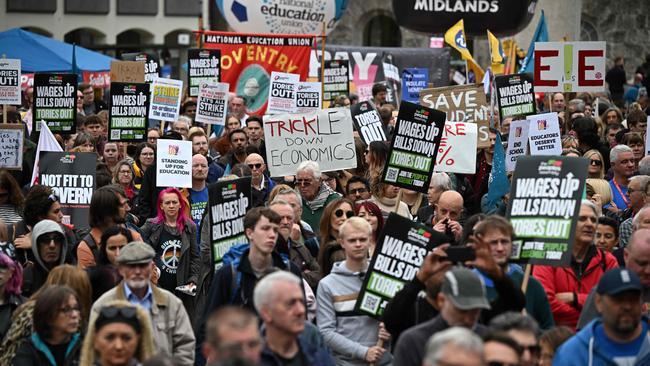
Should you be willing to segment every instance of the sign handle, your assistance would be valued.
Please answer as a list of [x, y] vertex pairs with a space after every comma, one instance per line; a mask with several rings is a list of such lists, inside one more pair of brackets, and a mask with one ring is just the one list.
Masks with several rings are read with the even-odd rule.
[[530, 278], [532, 267], [533, 266], [529, 263], [527, 264], [526, 265], [524, 275], [522, 282], [521, 289], [524, 295], [525, 295], [526, 291], [527, 291], [528, 283]]
[[326, 26], [325, 22], [322, 23], [321, 42], [322, 42], [321, 49], [321, 74], [320, 72], [321, 78], [320, 77], [321, 84], [321, 99], [323, 95], [324, 97], [324, 68], [325, 68], [324, 64], [326, 36]]
[[[377, 344], [376, 342], [376, 346], [381, 347], [385, 346], [384, 345], [384, 341], [382, 339], [378, 339]], [[375, 363], [369, 363], [369, 366], [375, 366]], [[401, 194], [401, 191], [400, 192]]]
[[211, 124], [207, 124], [207, 129], [206, 134], [207, 132], [207, 137], [208, 141], [210, 139], [211, 129]]
[[402, 194], [402, 189], [400, 189], [397, 196], [396, 203], [396, 207], [394, 208], [394, 212], [397, 213], [398, 213], [399, 207], [400, 206], [399, 204], [401, 201], [403, 193]]

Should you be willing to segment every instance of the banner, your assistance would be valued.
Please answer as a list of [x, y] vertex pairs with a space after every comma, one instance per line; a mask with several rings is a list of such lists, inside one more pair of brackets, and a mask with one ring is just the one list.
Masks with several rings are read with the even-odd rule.
[[511, 259], [536, 265], [548, 265], [566, 267], [570, 265], [578, 216], [587, 176], [588, 160], [583, 158], [566, 157], [521, 156], [513, 177], [507, 215], [514, 229], [515, 237]]
[[530, 147], [530, 155], [556, 155], [558, 156], [562, 154], [561, 136], [557, 112], [528, 116], [527, 120], [529, 124], [528, 129], [528, 135]]
[[210, 227], [210, 241], [212, 248], [213, 260], [216, 270], [221, 266], [223, 255], [234, 245], [248, 242], [245, 232], [243, 221], [248, 210], [252, 208], [251, 189], [251, 177], [246, 177], [233, 180], [219, 181], [208, 186], [209, 196], [208, 210]]
[[22, 124], [0, 124], [0, 169], [22, 170], [23, 157], [24, 128]]
[[321, 109], [322, 95], [322, 84], [319, 82], [302, 82], [298, 83], [295, 95], [296, 99], [296, 113], [306, 113], [316, 111]]
[[204, 47], [208, 49], [221, 49], [221, 81], [229, 84], [235, 94], [244, 96], [248, 114], [264, 115], [266, 109], [269, 92], [270, 74], [274, 71], [299, 74], [301, 80], [306, 80], [308, 71], [310, 52], [313, 42], [313, 36], [301, 35], [290, 36], [285, 35], [232, 33], [226, 32], [204, 32]]
[[381, 117], [374, 105], [371, 101], [366, 101], [352, 105], [351, 110], [351, 115], [356, 129], [365, 145], [367, 146], [374, 141], [386, 141], [386, 138]]
[[143, 53], [125, 53], [121, 55], [122, 60], [144, 62], [144, 82], [151, 83], [160, 76], [160, 70], [159, 59], [157, 54], [151, 53], [141, 52]]
[[110, 75], [110, 71], [82, 71], [83, 82], [89, 84], [94, 88], [98, 88], [102, 89], [109, 88], [111, 82]]
[[[52, 133], [74, 134], [76, 131], [76, 111], [77, 74], [58, 74], [36, 73], [34, 77], [33, 104], [33, 122], [45, 120]], [[40, 131], [40, 125], [36, 123], [33, 130]]]
[[429, 79], [428, 78], [429, 74], [427, 69], [419, 68], [406, 68], [402, 74], [402, 100], [417, 104], [419, 101], [419, 94], [421, 90], [427, 88]]
[[305, 114], [283, 114], [271, 116], [264, 115], [264, 131], [267, 159], [267, 163], [272, 177], [277, 177], [295, 174], [297, 165], [306, 160], [318, 161], [322, 172], [352, 168], [356, 167], [356, 154], [349, 108], [333, 108]]
[[299, 75], [286, 73], [272, 72], [269, 90], [267, 114], [294, 113], [296, 112], [296, 93], [297, 85], [299, 82]]
[[444, 131], [440, 142], [437, 159], [434, 167], [434, 171], [451, 173], [476, 174], [476, 154], [467, 153], [470, 151], [476, 151], [477, 145], [477, 125], [472, 123], [456, 122], [446, 122], [444, 126]]
[[403, 188], [424, 193], [427, 192], [438, 152], [445, 122], [445, 116], [443, 112], [403, 101], [399, 111], [387, 162], [382, 177], [382, 182]]
[[227, 113], [228, 103], [229, 85], [226, 83], [202, 83], [200, 86], [197, 103], [195, 121], [204, 123], [224, 125]]
[[506, 170], [510, 172], [515, 170], [517, 159], [521, 156], [525, 156], [528, 148], [528, 130], [531, 123], [527, 120], [513, 120], [510, 124], [510, 132], [508, 136], [508, 140], [505, 161]]
[[156, 78], [152, 84], [151, 100], [149, 112], [149, 118], [164, 121], [174, 122], [178, 119], [182, 94], [183, 84], [181, 80], [168, 79], [164, 78]]
[[156, 173], [157, 187], [169, 187], [188, 188], [192, 187], [192, 141], [171, 140], [165, 139], [160, 139], [157, 141], [156, 164]]
[[109, 141], [141, 142], [145, 140], [147, 132], [148, 124], [150, 89], [150, 84], [144, 83], [123, 83], [115, 82], [111, 84], [110, 95], [109, 124], [108, 122], [109, 136]]
[[199, 94], [199, 86], [206, 83], [215, 84], [220, 82], [220, 67], [221, 51], [217, 49], [188, 49], [188, 79], [189, 97], [197, 97]]
[[534, 56], [534, 69], [535, 91], [540, 92], [605, 92], [606, 58], [606, 42], [536, 42]]
[[413, 279], [420, 268], [428, 252], [438, 245], [448, 241], [445, 236], [424, 225], [408, 219], [391, 212], [377, 241], [375, 249], [354, 308], [355, 312], [363, 313], [380, 320], [387, 304], [404, 285]]
[[95, 181], [97, 154], [93, 153], [49, 152], [44, 151], [40, 153], [39, 164], [40, 168], [39, 179], [39, 184], [51, 187], [55, 194], [59, 199], [63, 216], [63, 223], [74, 225], [75, 229], [89, 229], [89, 224], [88, 220], [90, 203], [95, 187]]
[[496, 76], [494, 81], [497, 95], [497, 99], [499, 107], [500, 120], [502, 121], [506, 118], [512, 116], [524, 116], [531, 115], [536, 113], [536, 104], [533, 86], [534, 81], [531, 74], [523, 74]]
[[0, 60], [0, 104], [20, 105], [22, 104], [21, 95], [21, 59], [4, 59], [4, 58]]
[[326, 60], [324, 66], [323, 87], [324, 91], [323, 98], [324, 101], [333, 101], [337, 96], [342, 95], [349, 96], [349, 75], [348, 71], [349, 65], [349, 60]]
[[420, 93], [420, 105], [445, 112], [447, 115], [447, 122], [469, 122], [478, 124], [478, 148], [485, 148], [490, 146], [489, 135], [489, 105], [486, 100], [486, 96], [482, 84], [472, 84], [439, 88], [423, 89]]

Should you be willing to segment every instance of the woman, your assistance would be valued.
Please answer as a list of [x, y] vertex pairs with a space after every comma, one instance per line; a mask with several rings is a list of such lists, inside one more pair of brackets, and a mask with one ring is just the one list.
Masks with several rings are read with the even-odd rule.
[[418, 210], [423, 206], [426, 201], [424, 194], [416, 191], [405, 189], [400, 189], [401, 195], [401, 202], [406, 204], [411, 215], [413, 217], [417, 216]]
[[77, 364], [80, 355], [81, 343], [80, 329], [81, 321], [81, 308], [77, 295], [73, 289], [67, 286], [54, 285], [44, 289], [36, 300], [33, 313], [33, 331], [30, 338], [24, 340], [20, 345], [13, 360], [13, 365], [18, 366], [39, 365], [64, 366]]
[[601, 120], [603, 120], [607, 125], [612, 124], [621, 124], [623, 120], [623, 117], [621, 111], [616, 107], [609, 107], [601, 116]]
[[108, 167], [113, 174], [116, 169], [117, 164], [120, 159], [120, 153], [118, 149], [118, 144], [115, 142], [105, 142], [104, 149], [102, 155], [102, 160]]
[[155, 352], [152, 327], [149, 315], [141, 306], [133, 305], [126, 301], [120, 300], [115, 300], [102, 307], [94, 321], [90, 326], [83, 343], [80, 366], [133, 366], [138, 365], [153, 356]]
[[11, 174], [7, 170], [3, 169], [0, 172], [0, 220], [4, 222], [7, 225], [11, 225], [22, 220], [21, 213], [23, 208], [24, 200], [20, 187]]
[[611, 187], [607, 181], [603, 179], [591, 178], [587, 178], [585, 187], [587, 199], [591, 201], [596, 207], [599, 214], [603, 214], [603, 208], [610, 212], [611, 214], [615, 214], [620, 211], [613, 202], [613, 197]]
[[640, 133], [634, 132], [629, 132], [624, 134], [622, 141], [622, 144], [629, 146], [633, 152], [635, 164], [635, 170], [638, 170], [638, 165], [640, 161], [645, 155], [645, 143], [643, 138]]
[[571, 148], [576, 149], [578, 149], [579, 143], [576, 137], [572, 135], [564, 135], [561, 140], [562, 148], [565, 149]]
[[321, 217], [320, 224], [320, 247], [318, 255], [318, 262], [321, 269], [322, 277], [324, 277], [330, 273], [333, 263], [340, 261], [345, 260], [345, 254], [342, 248], [338, 242], [339, 228], [347, 219], [355, 215], [354, 208], [354, 203], [350, 200], [346, 198], [340, 198], [332, 201], [326, 206]]
[[369, 256], [372, 257], [375, 248], [377, 243], [378, 237], [383, 230], [384, 222], [383, 216], [381, 210], [377, 205], [370, 201], [365, 201], [360, 203], [355, 207], [356, 215], [360, 217], [365, 219], [372, 226], [373, 232], [371, 239], [371, 244], [369, 250]]
[[17, 263], [4, 253], [0, 252], [0, 339], [4, 338], [11, 324], [12, 315], [19, 306], [24, 303], [26, 299], [20, 295], [23, 275], [22, 266]]
[[372, 195], [370, 199], [373, 202], [381, 209], [385, 220], [390, 212], [394, 212], [406, 218], [413, 219], [407, 205], [398, 198], [400, 190], [399, 187], [384, 183], [375, 182], [374, 184], [371, 184], [371, 189]]
[[126, 158], [117, 163], [115, 171], [113, 177], [113, 183], [121, 186], [126, 194], [126, 198], [132, 203], [137, 194], [139, 192], [134, 185], [134, 174], [133, 170], [132, 165]]
[[138, 146], [135, 154], [135, 158], [132, 166], [134, 175], [134, 184], [135, 188], [139, 190], [141, 186], [144, 174], [149, 167], [155, 163], [156, 155], [156, 146], [148, 142], [144, 142], [137, 145]]
[[365, 161], [368, 167], [367, 175], [367, 179], [372, 182], [372, 181], [380, 179], [383, 172], [384, 166], [388, 158], [389, 146], [385, 143], [381, 141], [372, 141], [369, 145], [365, 155]]
[[588, 178], [603, 179], [605, 173], [604, 168], [603, 158], [601, 153], [596, 149], [592, 149], [585, 152], [583, 156], [589, 160], [588, 174]]
[[539, 366], [551, 366], [553, 363], [553, 359], [556, 351], [563, 343], [574, 335], [574, 333], [568, 326], [557, 326], [543, 332], [539, 340], [539, 343], [541, 351], [540, 355]]
[[104, 293], [117, 285], [123, 279], [117, 269], [117, 258], [120, 252], [121, 248], [133, 240], [133, 237], [130, 230], [119, 226], [115, 226], [105, 230], [102, 234], [100, 242], [98, 259], [95, 267], [89, 268], [88, 272], [92, 287], [93, 294], [92, 297], [94, 302]]
[[79, 132], [76, 137], [74, 141], [73, 148], [70, 150], [73, 152], [96, 152], [94, 141], [92, 135], [86, 132]]

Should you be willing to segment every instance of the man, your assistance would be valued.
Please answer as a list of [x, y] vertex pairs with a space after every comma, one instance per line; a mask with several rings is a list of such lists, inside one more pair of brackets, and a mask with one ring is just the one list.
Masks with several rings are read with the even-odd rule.
[[303, 210], [302, 219], [308, 223], [316, 235], [319, 235], [320, 224], [320, 220], [325, 206], [330, 202], [340, 197], [340, 195], [332, 190], [321, 181], [321, 172], [318, 163], [313, 161], [303, 161], [297, 168], [295, 184], [299, 191], [303, 201]]
[[189, 98], [182, 104], [181, 109], [181, 114], [187, 117], [192, 121], [194, 122], [196, 114], [197, 104], [196, 100], [193, 98]]
[[367, 200], [371, 198], [370, 191], [370, 185], [367, 179], [363, 177], [357, 176], [353, 176], [346, 182], [346, 197], [354, 202]]
[[33, 228], [31, 235], [31, 249], [34, 255], [35, 261], [33, 265], [26, 268], [23, 274], [22, 294], [26, 296], [30, 296], [43, 286], [50, 271], [57, 266], [66, 263], [71, 263], [71, 258], [65, 258], [68, 251], [68, 246], [63, 229], [60, 224], [52, 220], [46, 219], [38, 222]]
[[595, 303], [601, 317], [591, 322], [573, 337], [568, 340], [557, 350], [553, 364], [565, 366], [580, 365], [650, 365], [650, 340], [648, 336], [648, 319], [642, 317], [642, 304], [641, 300], [642, 286], [639, 278], [632, 270], [616, 268], [605, 273], [600, 280], [596, 289]]
[[103, 294], [93, 305], [91, 311], [93, 317], [97, 316], [102, 307], [113, 300], [124, 300], [143, 307], [150, 315], [153, 326], [153, 335], [157, 352], [172, 355], [182, 364], [189, 365], [194, 363], [195, 355], [195, 339], [190, 320], [181, 300], [168, 291], [151, 284], [150, 280], [152, 270], [155, 265], [153, 261], [156, 252], [151, 246], [143, 242], [136, 241], [128, 244], [122, 248], [117, 258], [119, 272], [123, 279], [116, 287]]
[[638, 164], [638, 168], [640, 176], [641, 175], [646, 175], [650, 176], [650, 156], [646, 156], [640, 160]]
[[220, 362], [238, 358], [246, 360], [256, 364], [260, 363], [262, 346], [263, 342], [260, 334], [258, 320], [254, 313], [238, 307], [232, 306], [225, 306], [211, 314], [206, 325], [206, 340], [202, 346], [202, 352], [209, 365], [216, 365]]
[[342, 224], [339, 229], [339, 242], [345, 253], [345, 260], [335, 263], [330, 274], [323, 278], [319, 284], [317, 294], [317, 325], [327, 344], [331, 349], [338, 365], [365, 365], [369, 363], [377, 365], [389, 365], [392, 361], [392, 355], [386, 349], [377, 345], [378, 340], [386, 341], [390, 340], [390, 335], [379, 321], [366, 315], [358, 315], [352, 312], [363, 282], [362, 276], [368, 270], [368, 251], [372, 229], [367, 221], [358, 217], [351, 217]]
[[189, 134], [188, 138], [192, 143], [192, 148], [193, 154], [200, 154], [206, 157], [208, 166], [207, 179], [206, 178], [207, 183], [213, 183], [223, 176], [224, 172], [223, 168], [216, 163], [209, 155], [209, 150], [208, 139], [203, 129], [196, 129], [191, 133]]
[[633, 217], [648, 203], [650, 203], [650, 196], [648, 190], [650, 187], [650, 176], [640, 175], [630, 178], [627, 190], [627, 194], [630, 204], [628, 208], [619, 213], [619, 217], [623, 221], [620, 226], [620, 243], [622, 247], [625, 247], [633, 231]]
[[334, 366], [334, 361], [317, 328], [305, 320], [306, 311], [301, 283], [301, 279], [290, 273], [283, 271], [278, 271], [265, 276], [257, 285], [254, 292], [255, 304], [258, 313], [264, 324], [264, 345], [261, 364], [265, 366], [296, 365], [311, 365]]
[[251, 116], [246, 119], [246, 127], [245, 129], [248, 136], [248, 144], [255, 147], [260, 148], [260, 145], [264, 136], [263, 123], [262, 119], [258, 116]]
[[510, 337], [503, 333], [491, 333], [483, 338], [484, 346], [485, 362], [489, 365], [513, 365], [521, 366], [520, 361], [522, 352], [522, 348]]
[[106, 143], [106, 138], [104, 135], [101, 118], [96, 115], [92, 115], [87, 117], [84, 121], [84, 130], [92, 136], [95, 145], [95, 149], [98, 155], [102, 157], [105, 143]]
[[[200, 228], [204, 213], [209, 201], [208, 190], [206, 182], [208, 174], [208, 167], [207, 158], [201, 154], [195, 154], [192, 158], [192, 187], [187, 190], [187, 197], [189, 204], [191, 217], [197, 228]], [[200, 243], [200, 230], [197, 229], [197, 243]], [[197, 247], [197, 253], [199, 252], [199, 248]]]
[[102, 109], [103, 110], [107, 109], [107, 104], [100, 100], [95, 100], [95, 96], [93, 87], [89, 84], [84, 83], [79, 85], [78, 90], [82, 91], [83, 97], [83, 115], [88, 116], [99, 113]]
[[630, 204], [627, 191], [630, 178], [634, 175], [635, 165], [635, 161], [633, 152], [631, 148], [625, 145], [616, 145], [610, 152], [610, 157], [611, 167], [614, 174], [613, 179], [609, 181], [609, 183], [612, 193], [612, 200], [619, 210], [624, 210], [628, 208]]
[[433, 220], [434, 211], [440, 197], [443, 192], [451, 190], [451, 179], [446, 173], [436, 172], [432, 174], [427, 194], [428, 205], [419, 209], [417, 213], [417, 221], [427, 225], [432, 225]]
[[451, 365], [458, 366], [484, 366], [484, 346], [480, 337], [470, 330], [462, 327], [452, 327], [448, 329], [434, 334], [428, 341], [426, 347], [426, 353], [422, 365], [425, 366], [447, 366]]
[[623, 125], [619, 123], [611, 123], [613, 124], [608, 124], [605, 130], [605, 136], [610, 148], [611, 148], [615, 147], [618, 143], [616, 140], [616, 136], [618, 132], [625, 128], [624, 127]]
[[178, 120], [174, 121], [172, 125], [172, 131], [174, 131], [178, 133], [182, 136], [183, 140], [187, 140], [189, 131], [192, 121], [188, 117], [184, 116], [179, 116]]
[[232, 96], [229, 101], [228, 112], [236, 117], [240, 120], [242, 126], [246, 127], [246, 121], [249, 117], [246, 113], [246, 107], [245, 100], [243, 96]]
[[627, 114], [627, 118], [626, 118], [630, 132], [636, 132], [640, 134], [645, 138], [647, 130], [647, 115], [642, 111], [638, 110], [634, 110]]
[[623, 103], [624, 86], [627, 84], [627, 80], [625, 71], [624, 66], [624, 57], [619, 56], [614, 59], [614, 66], [606, 72], [605, 81], [607, 82], [612, 100], [615, 104], [622, 107]]
[[444, 234], [453, 242], [459, 242], [462, 236], [462, 227], [458, 221], [463, 213], [463, 197], [456, 191], [449, 190], [442, 193], [434, 209], [434, 215], [431, 222], [434, 230]]
[[597, 215], [595, 206], [591, 201], [583, 200], [578, 215], [578, 222], [576, 228], [570, 267], [535, 266], [533, 272], [535, 278], [539, 280], [546, 292], [556, 325], [564, 325], [574, 329], [578, 321], [580, 310], [583, 306], [590, 290], [595, 286], [604, 272], [619, 265], [611, 253], [600, 250], [593, 244], [597, 222]]
[[254, 153], [247, 156], [244, 163], [250, 168], [252, 178], [251, 182], [252, 188], [252, 206], [255, 207], [264, 206], [267, 202], [269, 194], [275, 186], [275, 182], [266, 176], [265, 172], [266, 170], [266, 165], [261, 155], [256, 153]]
[[284, 200], [290, 204], [294, 212], [294, 223], [298, 225], [298, 228], [294, 227], [291, 233], [291, 237], [295, 242], [304, 243], [314, 258], [317, 258], [319, 249], [319, 245], [316, 237], [311, 227], [306, 222], [301, 219], [303, 210], [303, 203], [301, 196], [293, 189], [283, 189], [278, 192], [276, 198]]
[[515, 341], [521, 348], [521, 366], [537, 366], [539, 361], [540, 353], [540, 349], [538, 337], [539, 329], [537, 322], [528, 315], [515, 312], [506, 312], [495, 317], [489, 324], [491, 330], [504, 333]]
[[564, 112], [566, 106], [565, 103], [565, 99], [563, 94], [559, 92], [552, 94], [552, 99], [551, 112]]
[[224, 169], [228, 170], [234, 166], [239, 163], [245, 163], [246, 157], [247, 157], [246, 148], [248, 145], [248, 139], [245, 131], [241, 129], [235, 129], [230, 132], [228, 136], [230, 143], [230, 151], [226, 155], [222, 156], [219, 162]]
[[387, 88], [385, 83], [377, 83], [375, 84], [374, 84], [371, 91], [372, 93], [372, 102], [375, 104], [376, 108], [380, 108], [382, 105], [386, 103], [387, 95]]
[[585, 102], [581, 99], [576, 98], [569, 101], [567, 105], [567, 110], [568, 116], [567, 116], [570, 121], [580, 117], [585, 117]]

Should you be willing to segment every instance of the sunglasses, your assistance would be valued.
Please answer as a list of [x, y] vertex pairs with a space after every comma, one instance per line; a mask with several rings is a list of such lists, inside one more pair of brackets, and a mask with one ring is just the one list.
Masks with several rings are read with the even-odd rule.
[[129, 319], [133, 319], [137, 318], [137, 312], [135, 307], [122, 307], [109, 306], [101, 308], [100, 315], [105, 318], [110, 319], [114, 318], [119, 315], [125, 318]]
[[62, 244], [63, 242], [63, 236], [60, 234], [49, 234], [51, 235], [44, 234], [44, 235], [38, 237], [37, 243], [43, 245], [49, 244], [53, 241], [57, 244]]
[[355, 215], [354, 211], [344, 211], [341, 209], [337, 209], [334, 213], [337, 218], [341, 218], [345, 213], [346, 218], [350, 218], [354, 216]]
[[255, 169], [259, 170], [262, 166], [262, 163], [256, 163], [254, 164], [247, 164], [250, 169]]
[[356, 188], [358, 189], [353, 189], [349, 190], [349, 194], [355, 195], [358, 194], [366, 193], [369, 191], [365, 188]]
[[312, 184], [313, 180], [296, 180], [295, 183], [296, 186], [307, 186]]
[[598, 160], [590, 160], [590, 164], [596, 166], [600, 166], [602, 165], [602, 161]]

